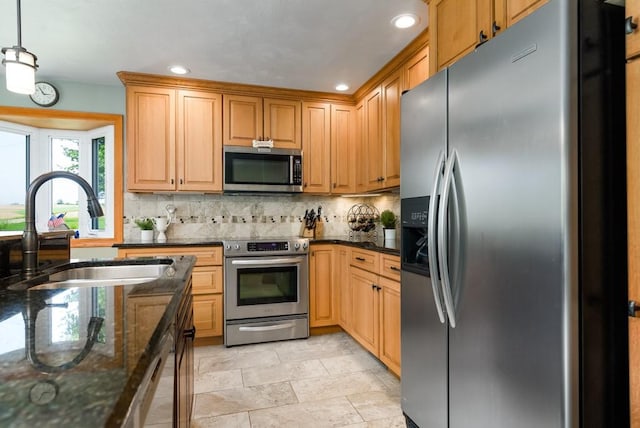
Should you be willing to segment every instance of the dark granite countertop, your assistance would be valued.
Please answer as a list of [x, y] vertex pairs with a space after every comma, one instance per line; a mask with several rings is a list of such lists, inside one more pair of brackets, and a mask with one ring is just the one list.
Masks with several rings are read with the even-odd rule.
[[350, 240], [348, 237], [342, 236], [336, 237], [325, 237], [310, 240], [310, 244], [319, 244], [328, 243], [345, 245], [392, 255], [400, 256], [400, 241], [396, 240], [391, 242], [380, 239], [373, 241], [358, 241]]
[[188, 246], [222, 246], [223, 244], [222, 240], [214, 238], [213, 239], [197, 238], [184, 238], [180, 239], [172, 239], [165, 242], [159, 242], [155, 241], [149, 242], [137, 241], [129, 241], [113, 244], [113, 247], [122, 248], [142, 248], [165, 247]]
[[[374, 241], [355, 241], [346, 236], [332, 236], [315, 239], [310, 239], [310, 243], [316, 243], [320, 244], [325, 243], [341, 244], [398, 256], [400, 255], [400, 241], [396, 240], [391, 243], [382, 239]], [[179, 239], [169, 240], [165, 242], [156, 242], [128, 241], [120, 243], [115, 243], [112, 247], [123, 248], [155, 248], [185, 246], [223, 246], [222, 240], [218, 238], [200, 239], [196, 238], [194, 239]]]
[[[67, 427], [84, 426], [120, 426], [125, 419], [142, 380], [159, 351], [162, 337], [172, 324], [195, 261], [193, 256], [172, 256], [174, 272], [170, 269], [158, 279], [140, 284], [60, 289], [16, 291], [5, 288], [12, 279], [4, 279], [0, 289], [0, 414], [0, 426], [6, 427], [63, 426]], [[117, 264], [122, 258], [73, 262], [82, 265], [100, 265]], [[156, 258], [138, 258], [127, 263], [158, 262]], [[145, 315], [138, 321], [135, 312], [137, 307], [146, 307]], [[62, 264], [42, 272], [50, 275], [62, 269]], [[95, 333], [95, 341], [88, 340], [91, 331]]]

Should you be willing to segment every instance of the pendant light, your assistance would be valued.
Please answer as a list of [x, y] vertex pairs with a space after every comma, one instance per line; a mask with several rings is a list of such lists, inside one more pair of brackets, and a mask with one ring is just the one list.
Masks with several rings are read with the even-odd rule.
[[9, 91], [22, 94], [31, 94], [35, 92], [35, 72], [38, 66], [36, 63], [37, 57], [22, 47], [21, 40], [21, 11], [20, 0], [17, 0], [17, 45], [12, 47], [2, 48], [1, 52], [5, 55], [2, 63], [6, 68], [6, 86]]

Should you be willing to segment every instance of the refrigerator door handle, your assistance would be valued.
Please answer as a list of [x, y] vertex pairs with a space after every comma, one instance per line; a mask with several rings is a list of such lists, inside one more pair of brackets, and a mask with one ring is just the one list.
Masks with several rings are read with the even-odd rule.
[[451, 288], [451, 283], [449, 275], [449, 267], [447, 239], [448, 231], [448, 202], [451, 189], [453, 183], [454, 167], [457, 161], [457, 151], [453, 149], [446, 165], [438, 215], [438, 243], [442, 290], [446, 309], [448, 315], [450, 326], [456, 328], [456, 317]]
[[442, 298], [440, 294], [440, 284], [438, 268], [436, 234], [438, 193], [443, 174], [442, 175], [445, 160], [444, 157], [444, 151], [440, 150], [434, 173], [433, 183], [434, 183], [429, 203], [427, 223], [427, 240], [428, 256], [431, 274], [431, 280], [436, 308], [440, 322], [445, 324], [445, 317], [442, 305]]

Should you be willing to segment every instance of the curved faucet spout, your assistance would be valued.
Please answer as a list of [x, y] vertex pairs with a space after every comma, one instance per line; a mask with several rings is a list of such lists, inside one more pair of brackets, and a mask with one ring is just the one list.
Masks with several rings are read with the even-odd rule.
[[89, 213], [92, 218], [100, 217], [104, 215], [94, 191], [90, 184], [80, 176], [66, 171], [52, 171], [41, 175], [35, 178], [31, 183], [27, 191], [25, 202], [25, 229], [23, 233], [22, 243], [23, 269], [23, 277], [28, 278], [34, 276], [37, 270], [38, 262], [38, 240], [37, 231], [35, 225], [35, 203], [37, 191], [47, 181], [57, 178], [64, 178], [69, 179], [75, 182], [83, 189], [87, 196], [88, 207], [87, 208]]

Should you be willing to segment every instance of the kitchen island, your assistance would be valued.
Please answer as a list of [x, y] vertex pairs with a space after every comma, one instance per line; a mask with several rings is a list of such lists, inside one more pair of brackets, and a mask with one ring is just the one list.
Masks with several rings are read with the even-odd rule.
[[[0, 426], [18, 427], [49, 426], [123, 426], [140, 417], [141, 410], [154, 389], [148, 387], [149, 374], [156, 368], [161, 351], [166, 348], [167, 332], [174, 330], [178, 313], [185, 310], [183, 298], [189, 291], [191, 274], [196, 258], [192, 256], [178, 256], [171, 258], [171, 269], [156, 279], [136, 284], [23, 291], [8, 289], [16, 278], [3, 280], [0, 289], [0, 417]], [[92, 266], [119, 263], [116, 259], [84, 262]], [[60, 270], [59, 266], [42, 271], [46, 273]], [[149, 257], [132, 263], [150, 263]], [[186, 311], [191, 312], [191, 300]], [[177, 348], [181, 339], [176, 336]]]

